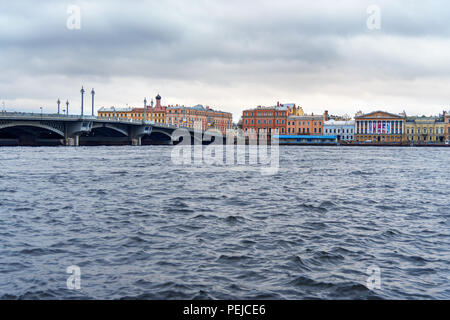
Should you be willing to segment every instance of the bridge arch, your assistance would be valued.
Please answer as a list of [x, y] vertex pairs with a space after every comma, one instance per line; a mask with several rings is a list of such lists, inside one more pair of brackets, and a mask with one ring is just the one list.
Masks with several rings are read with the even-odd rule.
[[4, 123], [0, 123], [0, 130], [16, 127], [32, 127], [44, 129], [48, 130], [61, 136], [63, 139], [65, 135], [63, 131], [48, 125], [38, 122], [18, 121], [14, 121], [12, 122]]
[[102, 130], [100, 129], [104, 128], [115, 131], [117, 133], [119, 133], [127, 138], [129, 135], [128, 129], [120, 127], [114, 124], [104, 123], [96, 123], [94, 124], [93, 125], [91, 131], [98, 130]]

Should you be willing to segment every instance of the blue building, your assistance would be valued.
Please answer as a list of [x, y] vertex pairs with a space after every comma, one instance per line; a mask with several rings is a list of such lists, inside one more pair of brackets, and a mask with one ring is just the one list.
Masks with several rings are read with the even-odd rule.
[[343, 121], [329, 120], [324, 122], [324, 126], [323, 129], [324, 134], [336, 135], [338, 141], [347, 141], [352, 142], [354, 141], [355, 125], [355, 121]]
[[297, 144], [298, 145], [312, 145], [316, 144], [321, 145], [336, 145], [338, 141], [337, 136], [333, 135], [328, 136], [318, 135], [275, 135], [273, 138], [278, 140], [279, 145], [280, 144], [293, 145]]

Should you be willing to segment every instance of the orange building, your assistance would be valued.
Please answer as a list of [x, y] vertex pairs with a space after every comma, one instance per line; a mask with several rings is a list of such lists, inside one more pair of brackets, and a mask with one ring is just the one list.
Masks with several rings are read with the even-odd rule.
[[288, 107], [279, 104], [276, 106], [270, 107], [266, 107], [258, 106], [257, 108], [244, 110], [242, 117], [242, 128], [243, 132], [248, 132], [253, 130], [253, 132], [259, 132], [262, 130], [266, 130], [270, 136], [271, 132], [278, 129], [279, 134], [286, 134], [286, 122], [289, 111]]
[[323, 115], [307, 115], [299, 116], [291, 115], [287, 117], [287, 135], [323, 135], [323, 126], [325, 121], [328, 120], [328, 113], [326, 110]]
[[385, 144], [401, 144], [405, 130], [405, 115], [397, 115], [382, 111], [376, 111], [366, 114], [360, 114], [355, 116], [355, 141], [358, 143]]

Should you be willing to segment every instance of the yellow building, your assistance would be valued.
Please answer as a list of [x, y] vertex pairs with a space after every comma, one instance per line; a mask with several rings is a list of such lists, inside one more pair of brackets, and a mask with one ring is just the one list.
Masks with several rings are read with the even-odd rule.
[[287, 107], [288, 111], [288, 115], [299, 116], [305, 116], [305, 114], [302, 108], [303, 107], [298, 106], [297, 108], [295, 104], [282, 104], [281, 106]]
[[166, 111], [167, 107], [163, 106], [158, 107], [158, 106], [154, 108], [153, 113], [153, 121], [156, 123], [165, 124], [166, 122]]
[[404, 141], [408, 143], [421, 144], [439, 144], [445, 142], [445, 130], [446, 125], [444, 120], [444, 116], [434, 117], [427, 117], [423, 116], [421, 117], [407, 117], [405, 123], [405, 130]]
[[446, 141], [450, 142], [450, 114], [448, 112], [444, 111], [444, 115], [445, 125], [445, 131]]
[[130, 107], [123, 108], [109, 107], [103, 107], [98, 110], [98, 117], [100, 117], [110, 119], [118, 119], [116, 118], [123, 119], [131, 119], [132, 117], [132, 108]]

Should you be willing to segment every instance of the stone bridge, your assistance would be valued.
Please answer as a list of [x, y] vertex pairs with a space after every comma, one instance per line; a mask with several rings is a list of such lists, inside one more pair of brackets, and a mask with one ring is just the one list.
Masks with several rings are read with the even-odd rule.
[[[22, 113], [0, 112], [0, 146], [9, 145], [70, 145], [74, 146], [85, 145], [131, 145], [154, 144], [173, 144], [182, 140], [183, 138], [172, 137], [172, 134], [178, 127], [162, 124], [158, 124], [148, 121], [125, 119], [107, 119], [91, 116], [68, 115], [56, 114], [42, 114]], [[192, 128], [186, 128], [191, 136], [192, 141], [197, 138]]]

